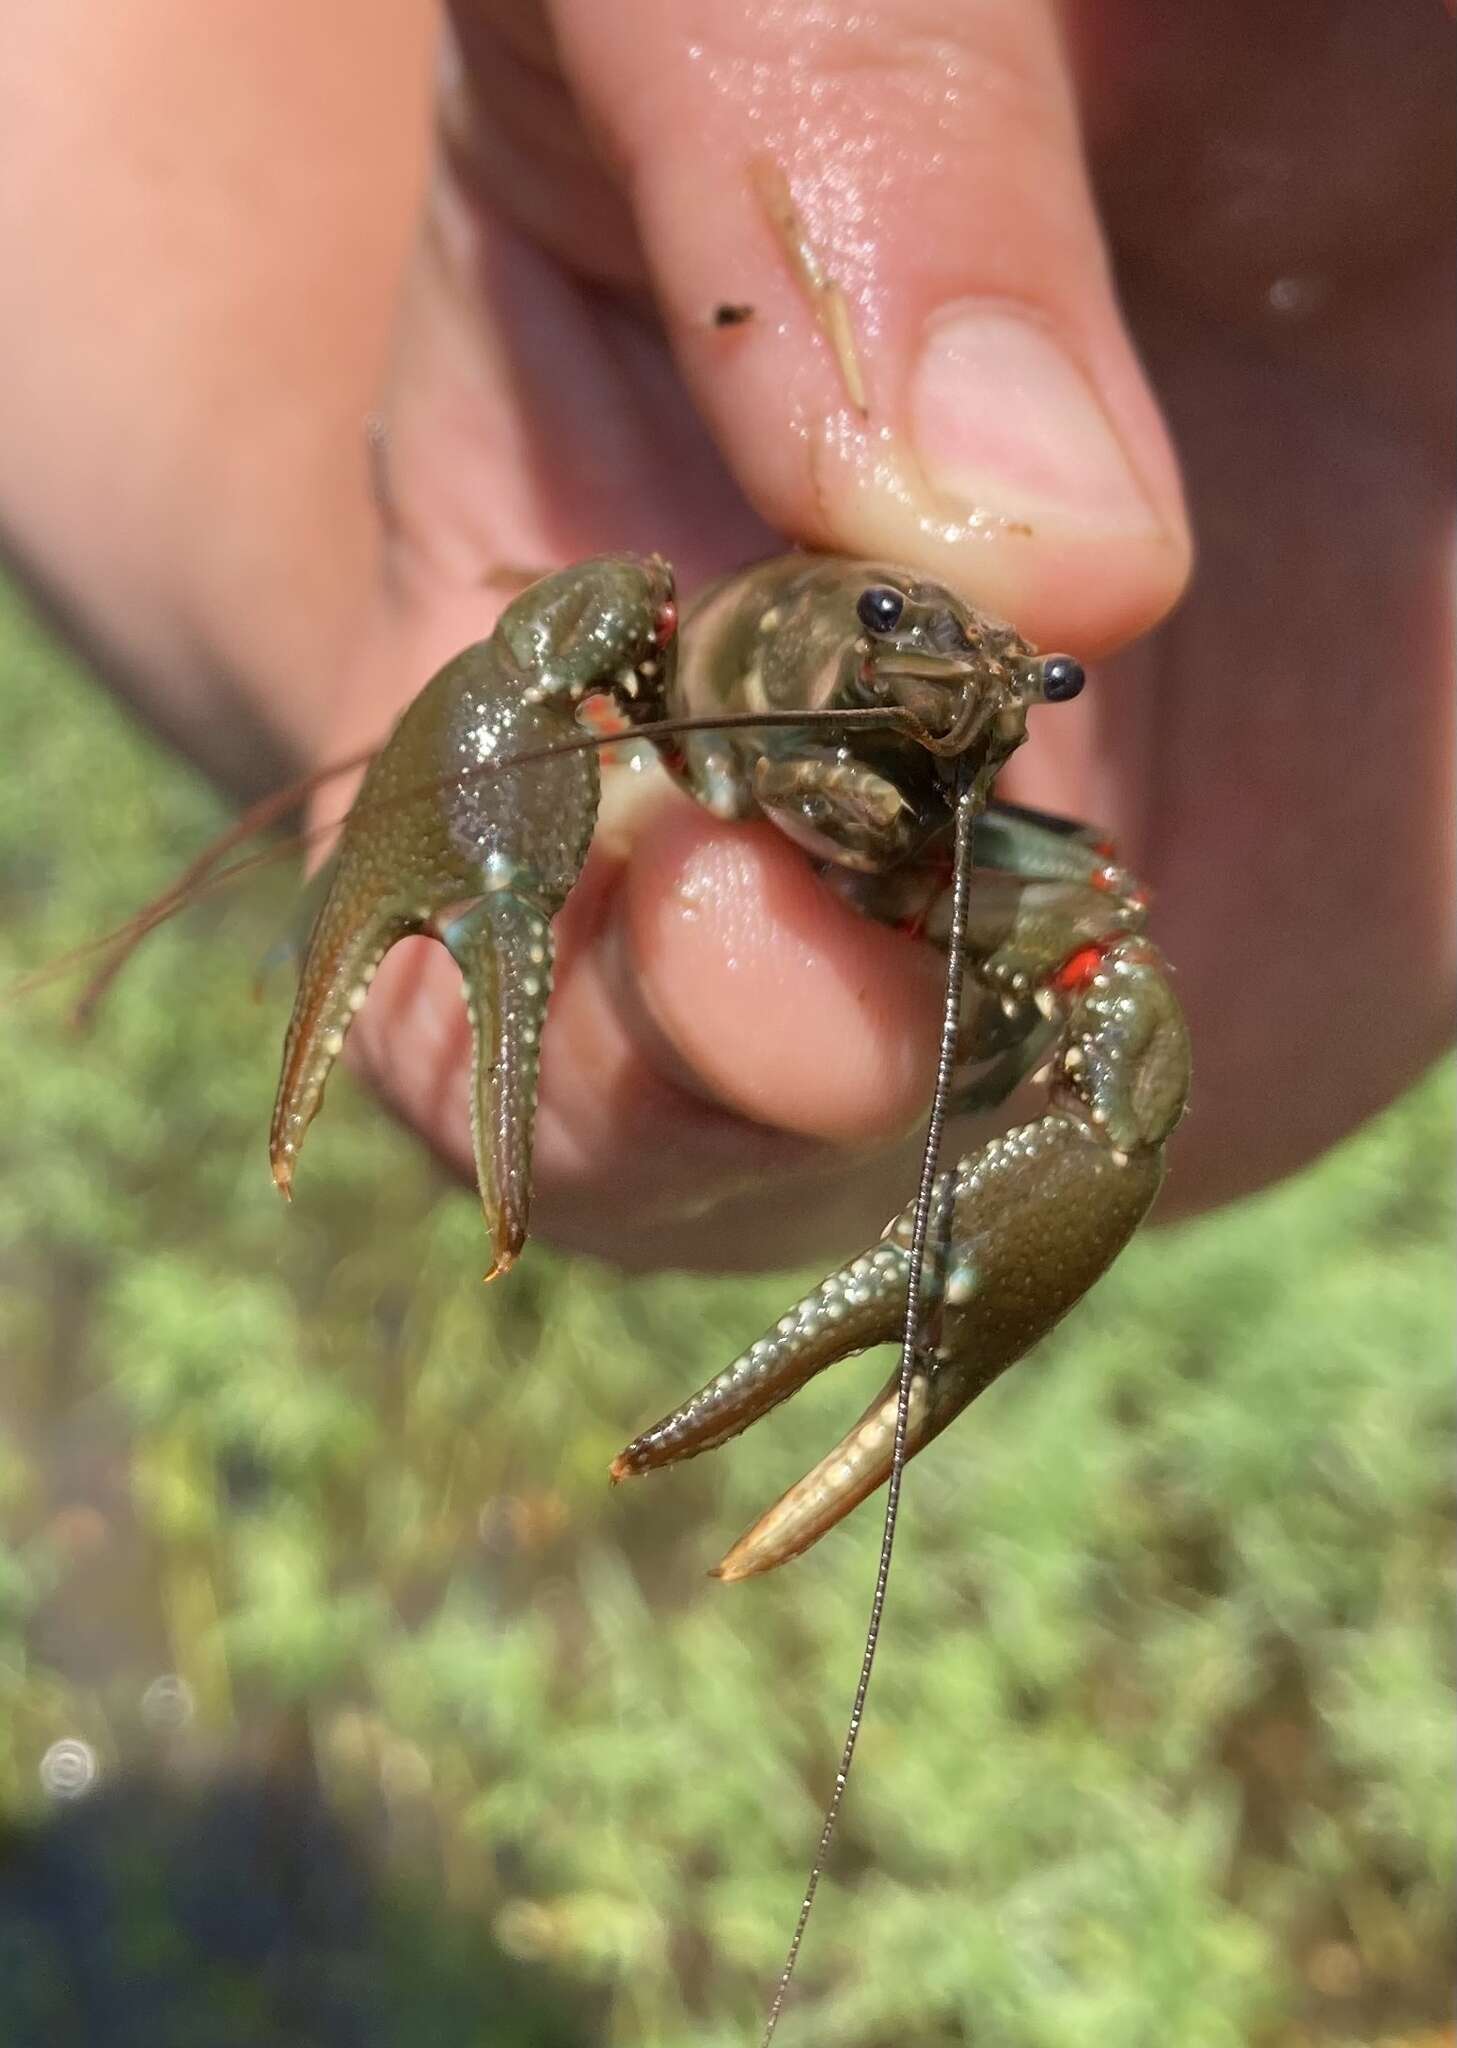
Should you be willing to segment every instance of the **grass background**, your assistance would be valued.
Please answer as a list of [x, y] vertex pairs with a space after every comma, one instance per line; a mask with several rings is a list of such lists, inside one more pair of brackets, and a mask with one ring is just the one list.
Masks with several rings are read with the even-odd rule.
[[[599, 2043], [644, 2048], [751, 2041], [799, 1893], [857, 1664], [880, 1523], [867, 1512], [783, 1576], [730, 1591], [703, 1576], [727, 1538], [812, 1455], [855, 1395], [831, 1385], [721, 1456], [616, 1494], [602, 1484], [610, 1453], [778, 1314], [796, 1282], [625, 1281], [535, 1248], [507, 1286], [482, 1293], [478, 1210], [340, 1080], [292, 1214], [281, 1212], [261, 1158], [285, 994], [249, 1000], [254, 969], [288, 919], [289, 884], [278, 879], [203, 905], [149, 942], [86, 1041], [67, 1036], [58, 992], [0, 1008], [0, 2033], [3, 2046]], [[1253, 1202], [1138, 1245], [1066, 1329], [914, 1468], [880, 1667], [846, 1816], [783, 2042], [1073, 2048], [1449, 2042], [1453, 1798], [1451, 1624], [1453, 1072], [1449, 1065], [1314, 1170]], [[220, 809], [7, 600], [0, 609], [0, 981], [94, 932], [148, 896], [220, 823]]]

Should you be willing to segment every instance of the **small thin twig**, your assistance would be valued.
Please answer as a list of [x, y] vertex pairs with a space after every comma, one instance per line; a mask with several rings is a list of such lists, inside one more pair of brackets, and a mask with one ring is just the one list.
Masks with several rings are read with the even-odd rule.
[[748, 167], [749, 183], [785, 255], [791, 271], [809, 301], [834, 360], [851, 405], [861, 418], [868, 417], [867, 391], [856, 348], [849, 307], [842, 287], [827, 271], [794, 200], [786, 175], [778, 161], [765, 153], [752, 157]]

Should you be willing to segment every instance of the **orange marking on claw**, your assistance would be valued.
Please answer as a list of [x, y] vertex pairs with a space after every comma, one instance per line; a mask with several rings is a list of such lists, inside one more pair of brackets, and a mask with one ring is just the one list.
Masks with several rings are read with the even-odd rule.
[[626, 723], [611, 700], [604, 696], [586, 698], [578, 708], [579, 721], [595, 735], [610, 736], [627, 730]]
[[[578, 708], [579, 723], [595, 737], [601, 739], [628, 738], [631, 728], [610, 697], [588, 697]], [[609, 749], [598, 757], [604, 771], [618, 768], [621, 763], [616, 749]]]
[[1072, 954], [1062, 965], [1052, 979], [1054, 986], [1062, 992], [1074, 992], [1086, 986], [1092, 979], [1102, 964], [1106, 949], [1096, 945], [1089, 945]]

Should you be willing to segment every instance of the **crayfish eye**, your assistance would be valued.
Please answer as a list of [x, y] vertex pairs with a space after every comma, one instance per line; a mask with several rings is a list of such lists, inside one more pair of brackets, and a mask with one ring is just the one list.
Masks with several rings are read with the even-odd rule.
[[898, 624], [904, 611], [905, 599], [900, 592], [886, 586], [872, 586], [861, 593], [856, 605], [856, 615], [861, 625], [871, 634], [882, 635], [892, 632]]
[[1083, 689], [1085, 678], [1083, 667], [1073, 658], [1062, 655], [1055, 655], [1043, 661], [1042, 674], [1044, 696], [1048, 702], [1058, 703], [1074, 699]]

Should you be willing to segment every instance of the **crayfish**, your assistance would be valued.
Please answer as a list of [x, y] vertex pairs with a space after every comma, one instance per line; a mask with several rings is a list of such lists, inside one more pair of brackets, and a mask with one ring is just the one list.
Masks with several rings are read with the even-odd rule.
[[[1159, 1192], [1165, 1144], [1185, 1109], [1189, 1069], [1186, 1029], [1161, 955], [1146, 935], [1146, 896], [1093, 830], [996, 799], [996, 776], [1027, 735], [1028, 710], [1076, 696], [1085, 678], [1072, 657], [1039, 654], [1013, 630], [908, 570], [874, 562], [792, 554], [726, 577], [703, 592], [680, 619], [671, 570], [662, 560], [622, 554], [590, 560], [534, 580], [505, 608], [491, 636], [459, 653], [426, 684], [369, 765], [327, 872], [291, 1015], [271, 1133], [273, 1178], [286, 1194], [331, 1069], [383, 955], [407, 934], [433, 934], [459, 964], [473, 1032], [473, 1147], [495, 1274], [510, 1267], [527, 1240], [540, 1040], [552, 982], [553, 922], [579, 877], [595, 827], [603, 745], [648, 741], [679, 785], [722, 820], [766, 819], [802, 848], [825, 880], [865, 914], [925, 935], [948, 954], [940, 1054], [918, 1190], [878, 1240], [835, 1270], [712, 1381], [626, 1446], [611, 1467], [619, 1480], [722, 1445], [837, 1360], [898, 1339], [900, 1365], [845, 1437], [730, 1548], [716, 1575], [738, 1581], [796, 1557], [887, 1480], [886, 1520], [861, 1672], [819, 1847], [763, 2038], [777, 2025], [849, 1773], [878, 1642], [903, 1466], [1078, 1302], [1125, 1246]], [[92, 987], [93, 1000], [135, 941], [193, 894], [225, 877], [220, 855], [345, 763], [256, 809], [123, 931]], [[1049, 1079], [1044, 1112], [940, 1172], [941, 1131], [948, 1114], [998, 1105], [1037, 1070]], [[581, 715], [605, 699], [616, 712], [613, 732], [587, 731]]]
[[[347, 822], [303, 964], [272, 1126], [272, 1171], [285, 1192], [330, 1069], [382, 955], [407, 933], [434, 933], [460, 966], [474, 1034], [473, 1147], [496, 1272], [511, 1265], [527, 1237], [538, 1049], [552, 978], [552, 921], [578, 877], [592, 837], [600, 788], [595, 740], [577, 724], [583, 701], [605, 693], [629, 734], [652, 741], [676, 782], [721, 819], [768, 818], [868, 913], [960, 941], [967, 962], [948, 1108], [993, 1107], [1037, 1066], [1052, 1076], [1046, 1113], [961, 1160], [936, 1182], [932, 1205], [941, 1217], [934, 1341], [913, 1377], [903, 1452], [913, 1456], [1074, 1306], [1127, 1242], [1158, 1193], [1165, 1142], [1183, 1111], [1189, 1070], [1185, 1028], [1160, 955], [1144, 934], [1144, 894], [1089, 831], [993, 800], [995, 776], [1026, 735], [1028, 709], [1076, 695], [1083, 671], [1067, 656], [1040, 657], [1012, 630], [908, 571], [872, 562], [785, 556], [720, 580], [679, 619], [671, 572], [657, 557], [591, 560], [543, 577], [508, 605], [491, 636], [460, 653], [423, 688], [371, 764]], [[833, 1362], [904, 1333], [915, 1204], [713, 1380], [627, 1446], [611, 1469], [621, 1479], [721, 1445]], [[760, 1573], [802, 1552], [889, 1476], [898, 1402], [894, 1378], [837, 1447], [736, 1543], [717, 1569], [724, 1580]], [[949, 853], [958, 784], [965, 789], [973, 878], [959, 935], [947, 932]]]

